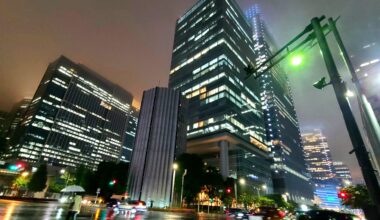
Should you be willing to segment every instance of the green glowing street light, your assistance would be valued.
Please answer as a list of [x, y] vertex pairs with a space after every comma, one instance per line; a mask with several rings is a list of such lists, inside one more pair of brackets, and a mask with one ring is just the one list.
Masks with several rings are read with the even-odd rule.
[[291, 57], [291, 65], [294, 66], [298, 66], [302, 64], [303, 59], [302, 55], [298, 54]]

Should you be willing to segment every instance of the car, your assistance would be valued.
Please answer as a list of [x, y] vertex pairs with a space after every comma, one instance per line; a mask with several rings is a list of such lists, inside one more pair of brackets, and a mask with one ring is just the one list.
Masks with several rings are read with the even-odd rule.
[[106, 202], [106, 207], [109, 208], [118, 207], [120, 203], [120, 201], [116, 199], [108, 199]]
[[127, 201], [125, 200], [119, 204], [119, 207], [122, 213], [130, 212], [133, 213], [142, 213], [147, 211], [147, 209], [145, 201], [137, 200], [131, 200]]
[[285, 213], [285, 212], [273, 207], [259, 207], [255, 209], [250, 211], [251, 214], [255, 216], [262, 216], [263, 218], [263, 220], [280, 220], [284, 218], [286, 214]]
[[240, 212], [243, 210], [239, 208], [228, 208], [224, 210], [224, 213], [227, 214], [231, 214], [236, 212]]
[[328, 220], [332, 219], [337, 220], [357, 220], [361, 219], [357, 216], [352, 214], [344, 213], [342, 213], [330, 210], [310, 210], [298, 216], [297, 220]]
[[224, 212], [227, 216], [236, 218], [237, 219], [248, 219], [248, 216], [249, 212], [245, 210], [238, 208], [227, 208], [229, 209], [225, 209]]

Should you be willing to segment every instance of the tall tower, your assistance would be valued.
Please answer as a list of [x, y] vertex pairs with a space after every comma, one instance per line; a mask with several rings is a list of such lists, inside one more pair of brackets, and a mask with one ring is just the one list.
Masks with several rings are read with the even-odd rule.
[[82, 64], [77, 64], [62, 55], [49, 65], [42, 79], [30, 104], [23, 116], [11, 140], [11, 152], [14, 158], [27, 161], [32, 163], [39, 162], [46, 162], [50, 165], [65, 167], [75, 167], [83, 165], [95, 170], [101, 161], [112, 161], [119, 162], [130, 116], [132, 110], [131, 105], [133, 98], [131, 94]]
[[333, 162], [331, 156], [330, 149], [326, 140], [326, 137], [322, 134], [321, 130], [314, 130], [313, 132], [303, 133], [302, 136], [304, 147], [304, 153], [307, 164], [308, 170], [312, 177], [312, 182], [317, 183], [326, 182], [334, 180], [334, 169]]
[[[271, 166], [275, 193], [284, 194], [288, 195], [293, 201], [301, 201], [306, 198], [310, 201], [313, 197], [312, 187], [309, 181], [302, 151], [302, 145], [298, 121], [292, 96], [289, 81], [284, 71], [281, 66], [277, 65], [264, 73], [258, 80], [260, 83], [260, 95], [264, 114], [267, 140], [271, 149], [271, 156], [274, 162]], [[254, 48], [256, 54], [256, 58], [253, 63], [257, 66], [261, 64], [270, 57], [275, 49], [274, 43], [270, 35], [267, 30], [259, 9], [258, 5], [254, 5], [245, 13], [251, 23]]]
[[10, 113], [9, 124], [9, 128], [7, 132], [7, 137], [10, 139], [13, 135], [23, 116], [27, 110], [31, 101], [31, 98], [23, 98], [23, 99], [14, 105]]
[[352, 183], [352, 178], [350, 169], [348, 168], [346, 164], [345, 164], [341, 161], [334, 161], [333, 163], [335, 178], [339, 181], [342, 186], [344, 186], [348, 185]]
[[272, 182], [270, 172], [269, 149], [266, 143], [264, 122], [260, 99], [260, 83], [252, 79], [244, 80], [245, 74], [244, 68], [255, 59], [254, 45], [250, 35], [252, 31], [248, 22], [240, 8], [234, 0], [199, 0], [196, 4], [186, 11], [184, 15], [177, 20], [173, 50], [169, 83], [169, 87], [181, 92], [189, 100], [189, 109], [187, 131], [187, 152], [200, 154], [208, 164], [218, 167], [223, 177], [244, 178], [248, 184], [260, 189], [263, 184], [267, 185], [268, 192], [272, 192]]
[[128, 189], [131, 198], [149, 202], [153, 201], [153, 206], [158, 207], [162, 207], [169, 206], [171, 197], [173, 172], [172, 166], [175, 159], [180, 154], [185, 152], [186, 142], [186, 124], [185, 120], [186, 100], [181, 97], [180, 93], [167, 88], [154, 88], [144, 92], [142, 102], [141, 109], [135, 143], [135, 148], [132, 157], [131, 165], [129, 170]]

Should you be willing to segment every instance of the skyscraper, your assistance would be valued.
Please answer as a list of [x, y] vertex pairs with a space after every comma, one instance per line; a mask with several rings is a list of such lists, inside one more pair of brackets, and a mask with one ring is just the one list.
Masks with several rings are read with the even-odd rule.
[[186, 144], [186, 123], [185, 119], [186, 107], [186, 100], [180, 94], [180, 93], [168, 88], [156, 88], [144, 91], [136, 136], [135, 147], [133, 154], [129, 172], [128, 185], [128, 192], [132, 199], [143, 200], [149, 202], [153, 202], [152, 206], [159, 207], [165, 207], [170, 205], [173, 184], [172, 180], [173, 176], [173, 163], [176, 157], [185, 152]]
[[8, 127], [7, 124], [8, 119], [9, 115], [9, 113], [4, 111], [0, 111], [0, 137], [4, 137], [7, 132], [8, 129], [6, 128]]
[[350, 184], [351, 184], [352, 180], [351, 172], [350, 171], [346, 164], [345, 164], [341, 161], [334, 161], [333, 163], [335, 178], [336, 179], [339, 181], [340, 185], [344, 186]]
[[326, 138], [322, 133], [321, 130], [316, 129], [316, 130], [306, 133], [302, 133], [302, 137], [304, 146], [304, 153], [307, 164], [308, 170], [312, 177], [312, 181], [315, 183], [325, 183], [334, 180], [334, 169], [330, 151]]
[[27, 110], [31, 101], [31, 98], [23, 98], [23, 99], [14, 105], [10, 113], [9, 114], [9, 121], [8, 125], [9, 125], [7, 133], [7, 137], [10, 139], [13, 135], [23, 116]]
[[169, 87], [181, 92], [189, 100], [189, 109], [187, 131], [187, 152], [199, 154], [208, 164], [219, 168], [223, 177], [244, 178], [248, 184], [260, 189], [264, 183], [268, 188], [268, 192], [272, 192], [272, 182], [270, 172], [269, 149], [266, 144], [265, 129], [260, 99], [259, 82], [252, 79], [244, 80], [245, 74], [244, 68], [254, 61], [255, 55], [253, 42], [251, 38], [251, 28], [241, 9], [234, 0], [200, 0], [188, 10], [177, 20], [173, 50], [169, 83]]
[[[274, 163], [271, 167], [275, 192], [281, 194], [289, 194], [292, 199], [296, 201], [300, 201], [304, 198], [311, 200], [313, 196], [312, 186], [310, 184], [303, 155], [302, 143], [299, 128], [298, 120], [296, 114], [288, 77], [280, 65], [276, 65], [267, 71], [257, 80], [260, 81], [260, 96], [264, 113], [267, 141], [271, 149], [271, 153]], [[246, 15], [251, 22], [254, 47], [256, 57], [253, 64], [258, 66], [271, 57], [272, 52], [276, 52], [275, 45], [262, 18], [258, 5], [254, 5], [246, 11]]]
[[31, 162], [40, 162], [44, 161], [53, 166], [60, 166], [75, 167], [82, 164], [94, 170], [101, 161], [119, 161], [125, 139], [128, 122], [133, 110], [131, 106], [133, 97], [130, 93], [100, 76], [100, 75], [81, 64], [77, 64], [62, 56], [49, 65], [28, 108], [11, 140], [11, 151], [14, 158]]
[[120, 161], [129, 163], [131, 159], [134, 146], [135, 139], [137, 126], [139, 113], [139, 109], [135, 107], [131, 106], [131, 108], [128, 114], [129, 115], [126, 128], [125, 135], [124, 143], [122, 149], [120, 160]]

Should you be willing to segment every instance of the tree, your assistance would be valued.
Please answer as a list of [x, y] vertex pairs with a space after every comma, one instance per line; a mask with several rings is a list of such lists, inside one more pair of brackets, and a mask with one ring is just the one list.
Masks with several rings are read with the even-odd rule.
[[40, 165], [37, 170], [32, 176], [30, 181], [28, 184], [28, 189], [36, 192], [44, 190], [46, 186], [47, 180], [47, 167], [45, 163], [44, 163]]
[[377, 211], [375, 206], [371, 200], [366, 186], [364, 185], [351, 185], [340, 190], [340, 193], [344, 193], [344, 196], [338, 196], [341, 198], [341, 202], [342, 204], [351, 208], [356, 209], [358, 208], [363, 210], [365, 215], [367, 219], [376, 219], [377, 214], [375, 213], [379, 211]]
[[258, 196], [257, 204], [258, 202], [257, 206], [274, 206], [276, 203], [273, 199], [265, 196], [260, 196], [259, 198]]
[[223, 181], [224, 183], [223, 178], [220, 173], [215, 167], [209, 166], [204, 170], [202, 181], [202, 185], [206, 186], [208, 190], [209, 199], [210, 198], [215, 198], [216, 196], [220, 197], [219, 194], [219, 190], [223, 190], [224, 186]]
[[84, 165], [80, 165], [77, 169], [75, 175], [75, 184], [81, 186], [85, 189], [86, 192], [94, 192], [96, 191], [96, 187], [94, 183], [95, 178], [94, 177], [95, 174], [94, 173], [91, 169], [86, 168]]
[[247, 209], [248, 206], [252, 206], [255, 200], [254, 196], [250, 193], [247, 193], [246, 192], [242, 193], [238, 198], [238, 202], [240, 203], [243, 203], [245, 209]]
[[[88, 186], [89, 192], [95, 193], [97, 188], [101, 188], [101, 192], [100, 195], [107, 198], [115, 194], [122, 194], [126, 192], [127, 188], [128, 169], [129, 165], [122, 162], [118, 163], [107, 161], [109, 162], [102, 162], [98, 165], [98, 169], [94, 174], [92, 180]], [[116, 183], [110, 183], [114, 181]], [[91, 175], [90, 176], [91, 179]]]
[[184, 153], [177, 158], [177, 163], [179, 168], [177, 172], [176, 178], [175, 191], [177, 195], [180, 193], [181, 187], [181, 180], [184, 169], [187, 169], [187, 174], [184, 179], [184, 190], [183, 195], [187, 203], [193, 202], [199, 192], [204, 184], [204, 182], [202, 179], [204, 176], [204, 164], [202, 160], [198, 155], [194, 154], [190, 154]]
[[273, 194], [271, 195], [267, 195], [266, 197], [274, 201], [274, 202], [277, 206], [278, 208], [282, 208], [287, 209], [289, 205], [285, 200], [282, 195], [278, 194]]
[[75, 184], [76, 178], [73, 174], [66, 170], [61, 176], [61, 179], [63, 179], [65, 183], [65, 185], [71, 185]]
[[27, 188], [28, 184], [30, 180], [28, 177], [18, 176], [20, 177], [18, 177], [13, 181], [13, 185], [16, 186], [17, 189]]
[[59, 193], [65, 186], [65, 184], [63, 180], [59, 178], [53, 178], [49, 180], [49, 184], [48, 188], [49, 192]]
[[356, 209], [358, 208], [361, 209], [372, 204], [372, 202], [370, 199], [366, 186], [362, 185], [352, 185], [341, 189], [340, 191], [345, 193], [347, 196], [341, 199], [342, 204], [351, 208]]

